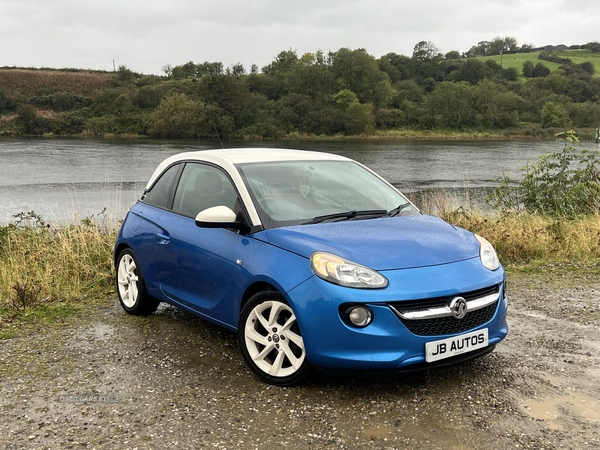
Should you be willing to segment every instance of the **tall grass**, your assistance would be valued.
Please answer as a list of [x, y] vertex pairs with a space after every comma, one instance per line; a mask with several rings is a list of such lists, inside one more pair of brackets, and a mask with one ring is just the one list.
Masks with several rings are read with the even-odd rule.
[[423, 213], [436, 215], [450, 223], [478, 234], [489, 240], [495, 247], [502, 262], [508, 265], [548, 264], [563, 263], [595, 264], [600, 262], [600, 215], [590, 214], [569, 218], [527, 213], [515, 214], [502, 214], [492, 211], [483, 211], [472, 204], [469, 197], [468, 189], [464, 189], [459, 203], [450, 191], [436, 190], [411, 198]]
[[52, 228], [41, 223], [27, 226], [9, 226], [0, 228], [0, 305], [10, 305], [17, 309], [24, 309], [48, 303], [88, 301], [107, 294], [111, 289], [113, 276], [111, 258], [116, 232], [99, 226], [84, 218], [79, 224]]
[[600, 215], [586, 215], [571, 219], [560, 218], [529, 214], [513, 215], [504, 215], [494, 218], [490, 218], [479, 212], [467, 211], [453, 211], [443, 215], [444, 219], [451, 223], [481, 235], [490, 241], [495, 247], [502, 261], [506, 264], [526, 265], [532, 263], [578, 263], [587, 264], [598, 263], [600, 256]]

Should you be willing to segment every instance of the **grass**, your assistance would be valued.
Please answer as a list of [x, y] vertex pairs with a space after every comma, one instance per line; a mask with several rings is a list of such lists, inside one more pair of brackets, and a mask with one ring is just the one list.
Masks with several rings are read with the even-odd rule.
[[91, 305], [104, 300], [114, 291], [113, 282], [112, 253], [116, 232], [93, 224], [88, 218], [77, 224], [53, 228], [41, 224], [22, 226], [11, 225], [0, 228], [0, 338], [8, 332], [1, 325], [15, 322], [39, 322], [45, 320], [57, 323]]
[[[516, 68], [520, 74], [522, 73], [523, 63], [530, 60], [534, 65], [541, 63], [549, 69], [553, 71], [559, 68], [560, 64], [539, 59], [538, 57], [541, 52], [537, 52], [509, 54], [488, 56], [477, 58], [483, 61], [490, 59], [494, 61], [505, 69], [512, 67]], [[581, 49], [576, 50], [571, 50], [553, 51], [552, 54], [562, 58], [568, 58], [575, 64], [579, 64], [590, 61], [595, 67], [595, 72], [593, 77], [597, 78], [600, 77], [600, 53], [595, 53], [589, 50]], [[520, 77], [523, 81], [527, 78]]]
[[464, 195], [466, 207], [452, 207], [456, 202], [447, 191], [439, 190], [419, 197], [415, 202], [424, 213], [437, 215], [450, 223], [477, 233], [489, 240], [495, 247], [504, 265], [519, 267], [523, 270], [534, 269], [551, 264], [575, 269], [596, 266], [600, 263], [600, 215], [585, 215], [570, 219], [526, 213], [501, 215], [482, 211], [470, 205], [468, 192]]

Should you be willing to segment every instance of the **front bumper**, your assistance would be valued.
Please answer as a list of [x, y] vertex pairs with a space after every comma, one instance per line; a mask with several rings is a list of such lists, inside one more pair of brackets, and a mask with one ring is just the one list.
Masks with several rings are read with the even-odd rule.
[[[288, 293], [288, 299], [295, 311], [302, 333], [308, 360], [316, 366], [345, 369], [385, 369], [402, 370], [423, 365], [431, 367], [475, 357], [486, 350], [465, 353], [459, 358], [453, 358], [427, 365], [425, 358], [425, 343], [443, 339], [479, 329], [488, 328], [488, 352], [508, 334], [506, 318], [508, 301], [504, 288], [505, 275], [502, 268], [492, 272], [484, 268], [478, 258], [447, 265], [381, 272], [390, 282], [385, 289], [368, 290], [347, 288], [329, 283], [316, 277], [312, 277]], [[490, 318], [474, 327], [455, 333], [431, 335], [418, 335], [409, 331], [390, 307], [390, 303], [397, 305], [419, 299], [459, 296], [464, 293], [484, 289], [495, 285], [499, 285], [499, 299]], [[366, 305], [373, 311], [374, 321], [365, 328], [357, 328], [347, 325], [340, 317], [339, 306], [347, 303], [358, 303]]]

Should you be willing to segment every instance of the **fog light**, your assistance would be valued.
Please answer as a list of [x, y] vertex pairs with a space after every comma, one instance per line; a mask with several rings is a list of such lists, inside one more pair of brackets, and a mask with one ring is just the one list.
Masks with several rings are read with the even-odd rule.
[[369, 325], [373, 319], [373, 315], [372, 311], [368, 308], [364, 306], [352, 306], [346, 310], [346, 312], [348, 319], [353, 326], [360, 327], [365, 327]]

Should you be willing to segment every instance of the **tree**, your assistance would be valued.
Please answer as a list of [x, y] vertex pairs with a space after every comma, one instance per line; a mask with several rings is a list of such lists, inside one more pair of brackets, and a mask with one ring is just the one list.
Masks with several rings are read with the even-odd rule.
[[357, 96], [351, 90], [347, 89], [343, 89], [334, 95], [333, 99], [337, 107], [343, 111], [347, 111], [350, 106], [355, 103], [359, 103]]
[[420, 41], [415, 45], [413, 50], [412, 59], [419, 61], [429, 61], [435, 59], [439, 59], [443, 58], [443, 56], [438, 49], [432, 42], [428, 41]]
[[119, 65], [117, 73], [117, 77], [120, 82], [128, 83], [133, 82], [135, 78], [135, 74], [124, 65]]
[[528, 78], [532, 78], [534, 75], [533, 76], [534, 70], [534, 65], [532, 61], [528, 60], [527, 60], [523, 63], [523, 67], [522, 72], [524, 77]]
[[517, 40], [515, 38], [507, 36], [503, 38], [499, 37], [495, 37], [490, 43], [489, 48], [489, 55], [497, 55], [509, 51], [517, 51], [519, 48], [517, 44]]
[[[225, 73], [222, 62], [209, 62], [207, 61], [203, 63], [196, 66], [196, 76], [198, 77], [213, 76], [217, 76], [222, 75]], [[244, 71], [243, 66], [239, 65], [242, 67], [235, 67], [234, 71]]]
[[466, 81], [473, 85], [475, 85], [485, 77], [486, 67], [484, 63], [477, 59], [467, 59], [462, 65], [458, 73], [458, 81]]
[[367, 53], [365, 49], [349, 50], [351, 49], [343, 48], [329, 55], [331, 62], [331, 71], [339, 89], [348, 89], [355, 93], [361, 103], [375, 103], [377, 95], [377, 84], [385, 80], [389, 81], [389, 76], [380, 70], [375, 58]]
[[322, 103], [326, 98], [327, 102], [336, 89], [336, 83], [330, 65], [329, 59], [320, 51], [313, 53], [305, 53], [299, 58], [298, 62], [284, 78], [285, 88], [286, 92], [308, 95]]
[[162, 67], [163, 74], [164, 73], [169, 78], [172, 76], [173, 68], [170, 64], [168, 64]]
[[458, 129], [465, 126], [470, 126], [474, 125], [475, 113], [472, 100], [472, 86], [466, 82], [458, 82], [456, 83], [446, 81], [438, 83], [434, 91], [427, 95], [424, 101], [424, 105], [432, 121], [434, 126], [438, 126]]
[[549, 75], [550, 73], [550, 69], [548, 69], [545, 65], [541, 63], [537, 63], [533, 69], [532, 72], [532, 76], [535, 77], [545, 77]]
[[244, 66], [240, 63], [239, 63], [232, 65], [231, 70], [232, 75], [235, 76], [241, 76], [245, 75], [245, 70]]
[[207, 135], [207, 127], [210, 125], [206, 123], [206, 109], [204, 103], [192, 100], [186, 94], [174, 94], [163, 99], [160, 104], [152, 113], [149, 120], [149, 128], [148, 132], [151, 136], [180, 138], [184, 137], [191, 138], [203, 136]]
[[507, 128], [517, 125], [519, 105], [523, 103], [523, 99], [518, 95], [510, 91], [503, 85], [488, 79], [484, 79], [473, 90], [473, 101], [479, 111], [480, 123], [489, 128]]
[[578, 65], [581, 69], [590, 75], [594, 75], [595, 71], [595, 67], [593, 63], [590, 61], [586, 61]]
[[202, 100], [208, 105], [216, 105], [232, 118], [237, 129], [245, 125], [251, 120], [247, 107], [250, 96], [250, 93], [244, 79], [225, 75], [219, 75], [217, 76], [206, 76], [202, 78], [199, 88], [199, 93]]
[[402, 80], [407, 80], [411, 78], [413, 69], [413, 64], [412, 59], [404, 55], [400, 55], [393, 53], [388, 53], [380, 58], [377, 62], [380, 70], [388, 75], [392, 84]]
[[460, 52], [459, 52], [455, 50], [449, 52], [444, 55], [444, 58], [448, 60], [456, 60], [461, 58], [461, 56]]
[[369, 104], [361, 104], [355, 94], [351, 91], [347, 89], [343, 89], [333, 96], [337, 108], [347, 114], [347, 119], [345, 125], [346, 132], [350, 135], [365, 134], [369, 134], [373, 132], [375, 127], [375, 117], [373, 111], [373, 105]]
[[541, 123], [542, 128], [554, 128], [565, 127], [569, 125], [568, 115], [564, 107], [558, 103], [552, 102], [546, 102], [540, 111]]

